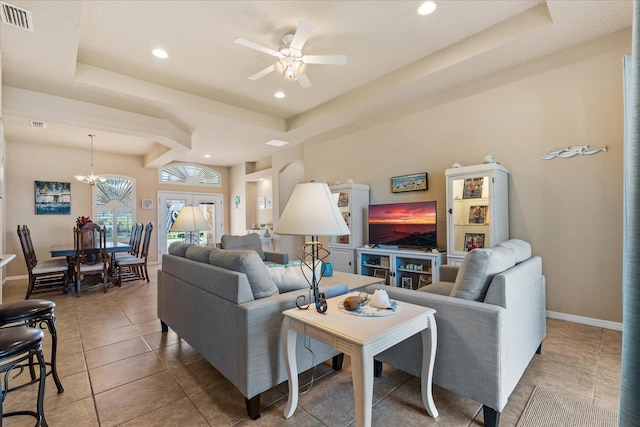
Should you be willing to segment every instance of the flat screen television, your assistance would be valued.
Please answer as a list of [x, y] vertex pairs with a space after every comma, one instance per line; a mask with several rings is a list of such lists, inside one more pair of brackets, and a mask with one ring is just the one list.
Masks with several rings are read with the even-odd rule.
[[369, 244], [385, 247], [414, 248], [432, 249], [437, 248], [437, 216], [436, 201], [424, 201], [420, 202], [412, 202], [388, 204], [368, 205]]

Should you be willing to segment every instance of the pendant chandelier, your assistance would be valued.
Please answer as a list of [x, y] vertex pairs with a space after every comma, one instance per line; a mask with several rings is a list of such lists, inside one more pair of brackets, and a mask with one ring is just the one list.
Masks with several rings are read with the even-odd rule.
[[106, 182], [107, 179], [103, 177], [94, 174], [93, 167], [93, 142], [95, 135], [89, 134], [91, 141], [91, 164], [90, 175], [75, 175], [75, 177], [79, 182], [87, 184], [93, 186], [98, 182]]

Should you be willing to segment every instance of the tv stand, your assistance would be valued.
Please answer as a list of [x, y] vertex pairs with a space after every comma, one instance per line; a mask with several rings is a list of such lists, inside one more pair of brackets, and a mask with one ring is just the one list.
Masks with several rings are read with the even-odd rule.
[[439, 268], [446, 253], [413, 249], [379, 248], [357, 248], [357, 270], [358, 274], [382, 278], [386, 285], [415, 289], [428, 285], [439, 280]]

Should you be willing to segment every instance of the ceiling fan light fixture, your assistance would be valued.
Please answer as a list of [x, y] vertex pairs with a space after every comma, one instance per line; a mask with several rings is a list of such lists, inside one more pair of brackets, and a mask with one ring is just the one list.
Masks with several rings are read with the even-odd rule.
[[306, 73], [308, 66], [306, 63], [300, 60], [301, 61], [297, 61], [294, 66], [296, 68], [295, 69], [299, 75], [302, 75]]
[[279, 60], [274, 63], [274, 67], [276, 71], [280, 74], [282, 74], [285, 72], [286, 68], [286, 65], [281, 61]]
[[275, 71], [284, 75], [285, 80], [292, 81], [297, 81], [302, 89], [307, 89], [312, 86], [309, 78], [306, 74], [306, 69], [309, 64], [332, 65], [345, 65], [347, 61], [346, 55], [304, 55], [302, 51], [313, 28], [312, 24], [302, 21], [300, 21], [294, 34], [287, 33], [282, 38], [283, 47], [278, 50], [273, 49], [242, 38], [238, 38], [234, 40], [235, 43], [258, 51], [269, 55], [278, 59], [273, 64], [254, 74], [248, 77], [251, 80], [257, 80]]
[[295, 81], [296, 79], [296, 74], [294, 69], [290, 66], [288, 66], [284, 73], [284, 75], [286, 80]]

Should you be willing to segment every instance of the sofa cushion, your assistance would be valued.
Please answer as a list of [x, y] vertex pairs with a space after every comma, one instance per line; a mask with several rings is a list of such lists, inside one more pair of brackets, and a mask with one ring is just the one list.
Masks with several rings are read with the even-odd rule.
[[168, 253], [172, 255], [183, 257], [185, 257], [186, 250], [193, 244], [176, 241], [171, 244], [168, 249]]
[[252, 250], [214, 250], [210, 252], [209, 259], [210, 264], [225, 268], [246, 274], [255, 299], [259, 299], [279, 294], [278, 289], [272, 279], [268, 268], [260, 258], [258, 254]]
[[510, 239], [495, 246], [504, 247], [509, 249], [513, 251], [516, 260], [516, 264], [524, 261], [530, 258], [532, 254], [531, 250], [531, 246], [528, 242], [518, 239]]
[[259, 235], [255, 233], [250, 233], [244, 236], [223, 235], [221, 239], [221, 248], [228, 250], [253, 250], [258, 253], [259, 257], [263, 260], [265, 260], [265, 255]]
[[209, 256], [211, 252], [218, 249], [212, 246], [206, 246], [192, 245], [186, 249], [185, 253], [185, 257], [192, 260], [207, 263], [209, 262]]
[[515, 265], [515, 255], [513, 250], [503, 247], [495, 247], [487, 249], [482, 248], [473, 250], [466, 255], [460, 268], [453, 288], [450, 295], [455, 297], [469, 300], [482, 301], [484, 298], [490, 283], [494, 275], [503, 271]]
[[[272, 264], [268, 266], [272, 278], [280, 293], [283, 293], [295, 290], [309, 288], [312, 280], [311, 267], [303, 263], [298, 262], [285, 265]], [[319, 277], [322, 269], [322, 262], [316, 268], [317, 277]]]

